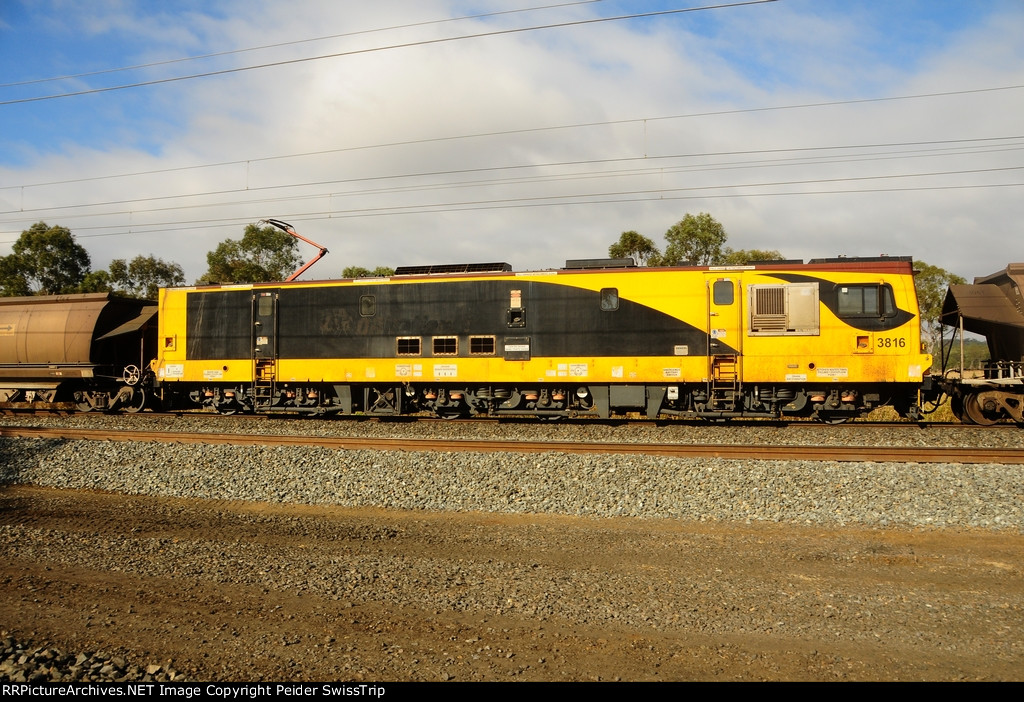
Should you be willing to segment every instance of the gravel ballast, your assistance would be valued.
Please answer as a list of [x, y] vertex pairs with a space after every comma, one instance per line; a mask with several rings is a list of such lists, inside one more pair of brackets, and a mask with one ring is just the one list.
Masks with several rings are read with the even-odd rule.
[[548, 423], [533, 419], [496, 422], [485, 420], [447, 421], [400, 419], [396, 420], [273, 418], [243, 416], [223, 417], [214, 414], [196, 413], [170, 417], [144, 414], [134, 415], [79, 414], [70, 416], [24, 415], [0, 416], [0, 425], [178, 432], [187, 433], [216, 432], [257, 435], [284, 435], [416, 439], [609, 442], [645, 444], [652, 443], [823, 446], [839, 445], [974, 448], [1024, 448], [1024, 432], [1011, 425], [985, 429], [960, 425], [872, 425], [860, 423], [833, 426], [810, 422], [777, 423], [753, 421], [736, 421], [722, 424], [691, 422], [602, 422], [590, 420]]
[[[1024, 531], [1023, 466], [870, 462], [685, 459], [638, 455], [418, 452], [0, 438], [0, 484], [8, 485], [0, 540], [9, 556], [0, 589], [9, 616], [0, 680], [204, 680], [961, 679], [1018, 679], [1020, 667], [1020, 540]], [[0, 418], [0, 423], [261, 434], [705, 443], [824, 444], [1015, 446], [1024, 432], [929, 429], [743, 426], [348, 422], [138, 417]]]
[[1024, 529], [1024, 466], [682, 459], [648, 456], [533, 454], [435, 453], [193, 445], [14, 439], [0, 441], [0, 482], [69, 489], [89, 489], [158, 496], [417, 510], [540, 513], [601, 517], [667, 518], [703, 521], [769, 521], [807, 524]]

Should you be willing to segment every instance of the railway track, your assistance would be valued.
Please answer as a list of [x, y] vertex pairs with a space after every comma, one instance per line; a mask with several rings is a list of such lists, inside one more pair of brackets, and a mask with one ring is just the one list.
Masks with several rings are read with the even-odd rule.
[[609, 442], [523, 441], [452, 439], [331, 437], [283, 435], [146, 431], [125, 431], [100, 429], [20, 427], [0, 426], [0, 437], [100, 441], [138, 441], [169, 443], [323, 447], [338, 450], [368, 450], [420, 452], [533, 453], [617, 454], [653, 455], [682, 458], [711, 457], [731, 459], [835, 461], [851, 462], [965, 463], [1024, 464], [1024, 448], [1010, 448], [865, 446], [805, 446], [718, 444], [621, 443]]
[[[724, 422], [712, 422], [696, 419], [618, 417], [610, 419], [582, 418], [560, 418], [555, 424], [566, 426], [660, 426], [785, 427], [812, 427], [854, 432], [867, 428], [882, 429], [898, 429], [917, 428], [922, 430], [950, 428], [967, 431], [988, 432], [1020, 429], [1014, 422], [1003, 422], [986, 426], [967, 424], [957, 421], [925, 421], [860, 419], [853, 421], [828, 425], [801, 418], [792, 419], [734, 418]], [[151, 411], [119, 414], [89, 413], [63, 408], [41, 410], [0, 408], [0, 416], [13, 420], [20, 418], [62, 418], [117, 417], [125, 421], [167, 418], [198, 417], [220, 422], [243, 421], [292, 421], [296, 423], [324, 418], [293, 415], [241, 414], [225, 415], [203, 410]], [[329, 418], [333, 422], [400, 424], [416, 423], [425, 424], [449, 424], [451, 420], [429, 415], [377, 416], [339, 415]], [[541, 426], [545, 424], [534, 417], [510, 417], [472, 417], [471, 423], [477, 425], [510, 425]]]

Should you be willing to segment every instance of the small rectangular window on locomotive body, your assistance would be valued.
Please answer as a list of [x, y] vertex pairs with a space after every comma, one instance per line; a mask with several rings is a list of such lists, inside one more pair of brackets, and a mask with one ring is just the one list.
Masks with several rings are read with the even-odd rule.
[[398, 337], [396, 340], [396, 353], [400, 356], [417, 356], [421, 355], [422, 341], [420, 337]]
[[496, 337], [492, 336], [469, 336], [470, 351], [470, 355], [494, 355], [496, 351]]
[[258, 295], [257, 302], [257, 316], [265, 318], [273, 316], [274, 306], [274, 297], [272, 293], [262, 293]]
[[602, 311], [616, 311], [619, 307], [619, 296], [617, 288], [602, 288], [600, 292], [600, 306]]
[[361, 295], [359, 301], [359, 312], [361, 317], [370, 317], [375, 315], [375, 295]]
[[729, 280], [718, 280], [713, 283], [712, 290], [713, 301], [715, 305], [731, 305], [734, 301], [735, 290], [733, 281]]
[[432, 337], [432, 356], [454, 356], [458, 354], [458, 338], [454, 336], [446, 336], [442, 337]]

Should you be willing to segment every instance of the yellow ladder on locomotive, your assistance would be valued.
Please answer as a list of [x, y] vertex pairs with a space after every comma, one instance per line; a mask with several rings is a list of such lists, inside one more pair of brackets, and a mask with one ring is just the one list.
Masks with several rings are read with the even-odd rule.
[[716, 410], [737, 410], [736, 403], [740, 396], [739, 369], [739, 362], [736, 354], [712, 354], [711, 365], [709, 403], [710, 408]]
[[255, 362], [253, 392], [253, 400], [255, 409], [269, 408], [273, 405], [276, 391], [276, 381], [275, 360], [271, 358], [256, 358]]

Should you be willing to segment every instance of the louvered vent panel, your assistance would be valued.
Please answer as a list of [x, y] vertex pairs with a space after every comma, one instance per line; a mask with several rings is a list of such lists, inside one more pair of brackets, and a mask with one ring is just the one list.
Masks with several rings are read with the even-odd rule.
[[755, 290], [755, 303], [756, 307], [755, 312], [756, 315], [785, 315], [785, 289], [781, 286], [776, 287], [769, 287], [759, 288]]
[[752, 318], [752, 330], [756, 332], [784, 332], [787, 326], [785, 289], [781, 286], [755, 288], [754, 307]]

